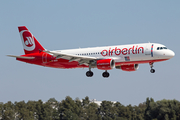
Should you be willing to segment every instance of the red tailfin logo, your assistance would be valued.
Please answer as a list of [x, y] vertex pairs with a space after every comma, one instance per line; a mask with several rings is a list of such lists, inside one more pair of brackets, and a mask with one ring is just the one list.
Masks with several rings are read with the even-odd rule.
[[35, 45], [34, 36], [27, 30], [22, 30], [20, 33], [20, 34], [23, 44], [24, 49], [28, 51], [31, 51], [35, 49]]

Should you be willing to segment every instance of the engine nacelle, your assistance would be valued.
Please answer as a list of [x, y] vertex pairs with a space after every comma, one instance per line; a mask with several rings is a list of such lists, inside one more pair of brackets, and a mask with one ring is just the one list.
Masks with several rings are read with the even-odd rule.
[[128, 65], [121, 65], [121, 67], [120, 68], [124, 71], [136, 71], [139, 67], [139, 65], [137, 64], [130, 64]]
[[115, 63], [113, 59], [104, 59], [100, 60], [97, 60], [96, 63], [98, 69], [105, 70], [110, 70], [114, 68], [115, 67]]

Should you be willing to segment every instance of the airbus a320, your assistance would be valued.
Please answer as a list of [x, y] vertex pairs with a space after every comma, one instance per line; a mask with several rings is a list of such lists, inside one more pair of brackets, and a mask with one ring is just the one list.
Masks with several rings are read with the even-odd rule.
[[16, 60], [32, 64], [49, 67], [65, 69], [78, 68], [89, 68], [89, 69], [86, 73], [87, 78], [88, 77], [92, 77], [93, 75], [92, 68], [96, 68], [104, 71], [102, 74], [103, 77], [108, 78], [110, 75], [108, 71], [114, 68], [123, 70], [124, 71], [135, 71], [139, 68], [139, 64], [148, 63], [149, 63], [150, 67], [150, 72], [153, 73], [155, 72], [155, 69], [153, 69], [153, 65], [155, 62], [159, 62], [171, 59], [176, 54], [171, 50], [169, 49], [165, 46], [161, 44], [155, 43], [130, 44], [128, 45], [120, 45], [101, 47], [84, 48], [74, 49], [60, 50], [50, 51], [45, 49], [37, 40], [25, 26], [21, 26], [19, 27], [18, 27], [23, 46], [25, 54], [23, 55], [18, 56], [12, 55], [8, 55], [8, 56], [17, 58], [16, 59]]

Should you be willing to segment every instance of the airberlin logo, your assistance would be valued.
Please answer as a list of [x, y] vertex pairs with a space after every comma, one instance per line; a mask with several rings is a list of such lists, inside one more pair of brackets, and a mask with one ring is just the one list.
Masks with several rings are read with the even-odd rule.
[[33, 36], [28, 30], [24, 30], [20, 32], [20, 34], [22, 41], [24, 49], [28, 51], [31, 51], [35, 49], [35, 44]]
[[113, 48], [114, 49], [109, 48], [109, 50], [104, 49], [106, 50], [102, 50], [101, 55], [104, 56], [109, 56], [116, 55], [117, 56], [121, 54], [123, 55], [132, 54], [137, 54], [144, 53], [144, 48], [142, 47], [138, 47], [138, 44], [135, 48], [135, 46], [128, 48], [123, 48], [121, 49], [117, 47]]

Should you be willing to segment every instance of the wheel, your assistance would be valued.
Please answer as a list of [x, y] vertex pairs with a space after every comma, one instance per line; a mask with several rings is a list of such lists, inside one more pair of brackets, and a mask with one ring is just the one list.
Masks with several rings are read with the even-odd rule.
[[90, 77], [94, 76], [93, 75], [93, 72], [91, 70], [90, 72]]
[[103, 72], [102, 76], [106, 78], [108, 78], [110, 74], [107, 72]]
[[151, 73], [155, 73], [155, 69], [151, 69], [150, 71]]
[[86, 74], [87, 77], [92, 77], [93, 76], [93, 72], [91, 71], [87, 71]]

